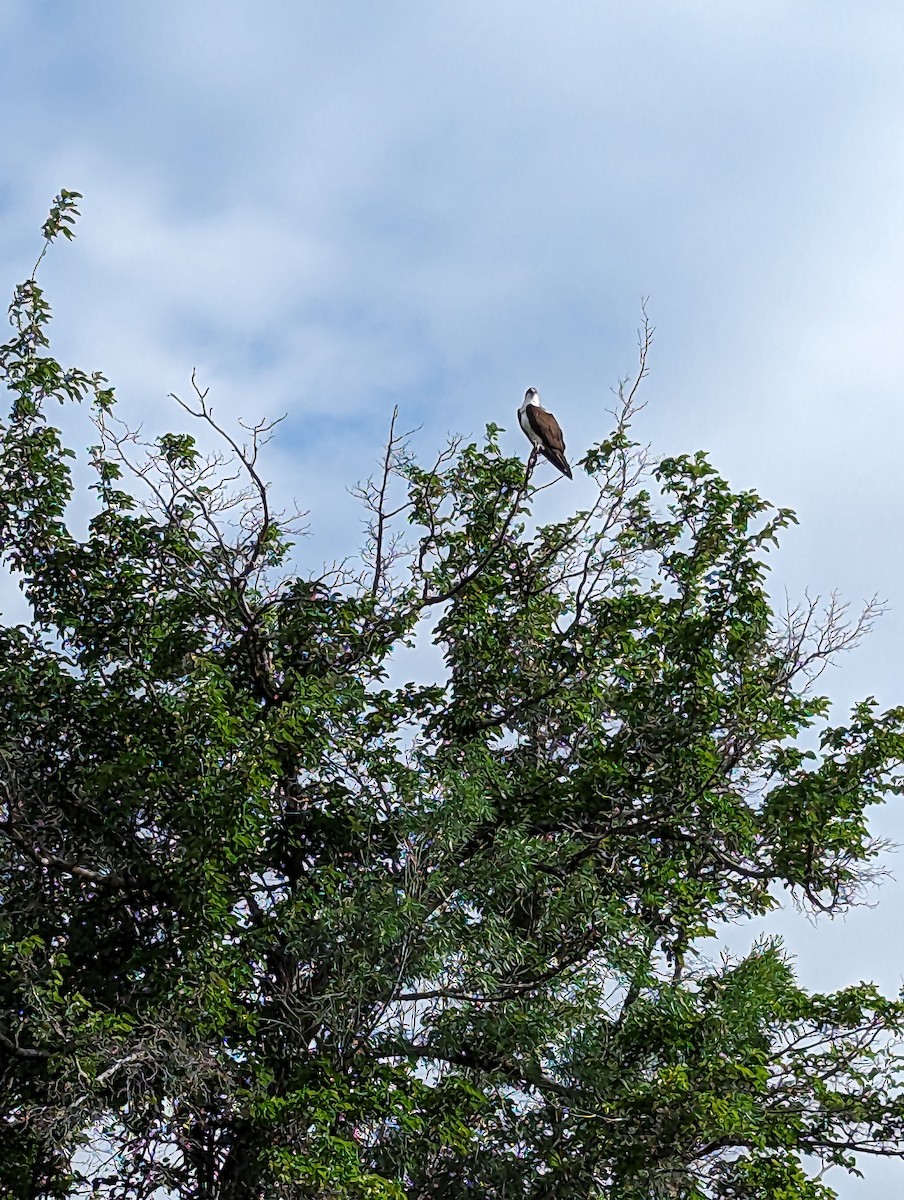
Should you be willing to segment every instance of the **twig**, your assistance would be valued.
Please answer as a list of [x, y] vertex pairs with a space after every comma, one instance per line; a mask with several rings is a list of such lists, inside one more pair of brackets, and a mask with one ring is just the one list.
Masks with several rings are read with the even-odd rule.
[[377, 597], [383, 566], [383, 548], [386, 520], [385, 499], [395, 445], [395, 427], [398, 415], [398, 405], [393, 410], [384, 458], [381, 482], [377, 502], [377, 519], [375, 539], [375, 556], [373, 580], [371, 587], [371, 596]]

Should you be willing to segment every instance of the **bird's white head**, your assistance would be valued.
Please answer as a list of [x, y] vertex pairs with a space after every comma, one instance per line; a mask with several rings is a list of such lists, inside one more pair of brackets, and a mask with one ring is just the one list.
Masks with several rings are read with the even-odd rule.
[[526, 391], [522, 405], [522, 410], [529, 405], [539, 405], [540, 401], [539, 393], [537, 389], [533, 387], [529, 387]]

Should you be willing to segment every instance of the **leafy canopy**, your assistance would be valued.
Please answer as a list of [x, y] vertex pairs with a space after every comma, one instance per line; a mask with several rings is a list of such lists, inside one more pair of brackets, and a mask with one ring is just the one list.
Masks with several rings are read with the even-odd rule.
[[[902, 1154], [901, 1005], [863, 982], [828, 996], [802, 990], [778, 942], [759, 941], [743, 959], [710, 962], [703, 950], [728, 920], [765, 913], [786, 895], [817, 911], [838, 912], [854, 900], [876, 853], [866, 812], [902, 787], [904, 711], [864, 702], [837, 728], [811, 685], [820, 668], [864, 630], [833, 603], [776, 616], [765, 587], [767, 551], [794, 516], [729, 487], [702, 455], [652, 461], [630, 432], [652, 332], [645, 324], [637, 379], [621, 388], [612, 432], [582, 459], [594, 496], [588, 508], [547, 524], [544, 473], [502, 453], [493, 424], [480, 445], [452, 441], [428, 467], [415, 460], [393, 421], [380, 472], [358, 490], [371, 524], [360, 559], [316, 575], [292, 566], [293, 521], [274, 512], [258, 460], [269, 426], [229, 433], [198, 386], [183, 408], [222, 448], [209, 457], [190, 433], [171, 433], [148, 445], [119, 421], [107, 380], [57, 363], [48, 344], [50, 310], [34, 273], [14, 294], [0, 368], [12, 407], [0, 431], [0, 549], [31, 607], [28, 623], [0, 629], [0, 1098], [0, 1190], [5, 1197], [160, 1196], [215, 1200], [291, 1197], [688, 1198], [824, 1200], [834, 1194], [818, 1166], [854, 1168], [854, 1153]], [[94, 508], [86, 536], [72, 531], [72, 453], [52, 421], [56, 403], [90, 405], [98, 440], [89, 450]], [[394, 653], [433, 642], [445, 663], [432, 684], [399, 683]], [[44, 228], [45, 245], [71, 232], [79, 195], [62, 191]]]

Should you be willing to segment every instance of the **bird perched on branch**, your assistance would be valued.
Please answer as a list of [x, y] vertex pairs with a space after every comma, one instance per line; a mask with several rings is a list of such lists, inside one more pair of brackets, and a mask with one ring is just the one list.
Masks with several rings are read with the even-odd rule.
[[538, 390], [532, 387], [526, 391], [524, 399], [518, 411], [518, 418], [520, 426], [535, 448], [541, 453], [568, 478], [572, 479], [572, 471], [564, 455], [565, 445], [561, 429], [555, 417], [541, 406]]

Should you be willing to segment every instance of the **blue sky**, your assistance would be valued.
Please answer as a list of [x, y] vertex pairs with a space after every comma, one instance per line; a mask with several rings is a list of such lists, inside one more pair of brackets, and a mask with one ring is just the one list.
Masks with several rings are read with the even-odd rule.
[[[167, 393], [185, 391], [194, 366], [224, 418], [288, 415], [268, 461], [276, 489], [311, 512], [310, 557], [331, 557], [355, 546], [359, 517], [344, 488], [369, 473], [394, 403], [427, 452], [450, 430], [477, 434], [488, 419], [507, 426], [506, 445], [524, 450], [512, 413], [528, 385], [538, 386], [576, 451], [605, 433], [609, 389], [633, 366], [641, 295], [658, 327], [640, 432], [663, 454], [705, 448], [732, 481], [797, 509], [801, 520], [776, 559], [775, 589], [885, 598], [890, 609], [866, 643], [823, 680], [839, 707], [870, 693], [887, 705], [904, 699], [904, 569], [898, 541], [904, 518], [901, 472], [904, 286], [904, 6], [889, 1], [658, 0], [628, 4], [606, 0], [408, 0], [305, 2], [115, 4], [0, 1], [0, 265], [7, 289], [31, 269], [47, 204], [61, 186], [84, 192], [78, 240], [52, 254], [43, 277], [55, 307], [59, 356], [109, 375], [129, 416], [151, 432], [181, 425]], [[769, 925], [785, 932], [806, 981], [818, 988], [871, 977], [893, 992], [901, 985], [904, 888], [889, 880], [874, 907], [816, 927], [786, 913]], [[900, 1195], [904, 1167], [881, 1165], [841, 1188], [847, 1198]], [[891, 805], [876, 819], [879, 832], [904, 842], [904, 817]], [[563, 484], [549, 503], [569, 500]]]

